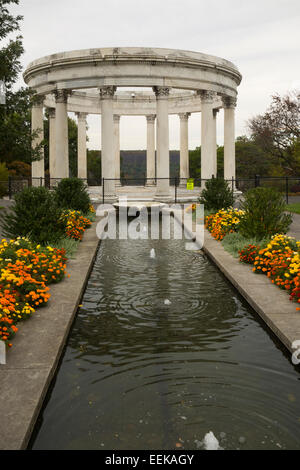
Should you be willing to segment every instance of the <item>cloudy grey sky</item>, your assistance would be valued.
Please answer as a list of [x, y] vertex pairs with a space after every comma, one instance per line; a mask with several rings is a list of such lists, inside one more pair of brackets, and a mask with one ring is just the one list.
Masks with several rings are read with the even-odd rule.
[[[236, 64], [244, 77], [239, 89], [236, 126], [238, 135], [246, 134], [246, 121], [254, 115], [264, 112], [270, 102], [271, 94], [278, 93], [283, 94], [292, 89], [300, 88], [300, 0], [82, 0], [20, 0], [20, 5], [11, 10], [25, 16], [21, 26], [26, 51], [22, 59], [24, 69], [29, 62], [45, 55], [68, 50], [101, 47], [123, 47], [127, 46], [158, 47], [192, 50], [219, 56], [231, 61]], [[121, 149], [138, 149], [146, 147], [146, 120], [142, 117], [126, 117], [121, 119]], [[100, 148], [101, 143], [100, 128], [100, 117], [89, 116], [89, 148]], [[190, 118], [189, 131], [189, 145], [191, 150], [200, 144], [200, 114], [195, 114]], [[179, 148], [179, 118], [175, 116], [170, 118], [170, 148], [174, 149]], [[223, 144], [223, 113], [218, 114], [218, 144]]]

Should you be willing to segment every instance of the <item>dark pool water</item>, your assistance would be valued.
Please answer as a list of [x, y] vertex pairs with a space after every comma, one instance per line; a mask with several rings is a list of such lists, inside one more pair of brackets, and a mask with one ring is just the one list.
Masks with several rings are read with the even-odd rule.
[[[107, 240], [102, 243], [76, 320], [72, 329], [59, 371], [40, 418], [31, 449], [124, 449], [129, 450], [194, 449], [203, 448], [202, 442], [205, 435], [211, 430], [223, 449], [300, 449], [300, 418], [299, 369], [291, 363], [289, 355], [269, 332], [251, 309], [228, 283], [213, 264], [200, 252], [185, 251], [185, 241], [176, 240], [138, 241]], [[152, 247], [156, 253], [156, 259], [149, 258]]]

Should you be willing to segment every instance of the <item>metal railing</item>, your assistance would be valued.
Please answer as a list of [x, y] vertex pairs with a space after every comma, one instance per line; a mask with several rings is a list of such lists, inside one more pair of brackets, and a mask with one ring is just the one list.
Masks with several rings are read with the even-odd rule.
[[[155, 186], [164, 185], [168, 189], [171, 201], [176, 203], [181, 195], [182, 197], [190, 195], [199, 196], [207, 180], [202, 178], [181, 178], [177, 177], [161, 178], [128, 178], [122, 177], [118, 179], [108, 178], [97, 179], [90, 178], [82, 179], [88, 187], [94, 186], [98, 188], [98, 192], [103, 203], [114, 198], [121, 188], [135, 186], [141, 189], [155, 190]], [[257, 187], [272, 187], [282, 193], [288, 204], [290, 200], [296, 200], [300, 202], [300, 176], [296, 177], [287, 176], [279, 177], [257, 176], [250, 178], [233, 178], [227, 181], [230, 188], [234, 191], [239, 191], [243, 193], [252, 188]], [[48, 177], [44, 178], [34, 177], [12, 177], [10, 176], [7, 181], [0, 181], [0, 195], [8, 197], [12, 199], [14, 195], [31, 186], [44, 186], [51, 190], [55, 188], [62, 178], [52, 178]], [[187, 186], [189, 181], [192, 181], [192, 185]], [[194, 191], [189, 191], [192, 187]]]

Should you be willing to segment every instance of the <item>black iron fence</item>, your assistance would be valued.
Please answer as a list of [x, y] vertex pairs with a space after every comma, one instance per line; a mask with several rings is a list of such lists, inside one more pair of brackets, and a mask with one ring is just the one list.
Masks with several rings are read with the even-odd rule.
[[[112, 179], [108, 178], [96, 179], [82, 179], [88, 187], [95, 187], [95, 191], [98, 195], [100, 201], [104, 203], [110, 201], [116, 197], [116, 194], [122, 195], [122, 188], [128, 188], [128, 193], [130, 196], [130, 187], [134, 186], [137, 187], [136, 193], [140, 195], [145, 194], [145, 198], [150, 197], [159, 189], [158, 194], [164, 194], [168, 193], [170, 202], [176, 202], [180, 200], [195, 198], [200, 196], [201, 190], [205, 185], [206, 179], [200, 178], [186, 178], [173, 177], [169, 178], [128, 178]], [[253, 178], [233, 178], [227, 181], [229, 186], [234, 192], [237, 191], [243, 193], [252, 188], [257, 187], [270, 187], [275, 189], [282, 193], [288, 203], [293, 201], [300, 202], [300, 177], [264, 177], [257, 175]], [[54, 189], [61, 180], [61, 178], [37, 178], [33, 177], [21, 178], [9, 177], [7, 181], [0, 181], [0, 196], [12, 199], [14, 195], [31, 186], [44, 186], [51, 190]], [[127, 190], [123, 190], [124, 195]]]
[[[101, 198], [102, 202], [109, 201], [115, 197], [119, 187], [129, 186], [143, 187], [149, 189], [166, 184], [169, 189], [169, 200], [176, 203], [181, 200], [200, 197], [201, 191], [205, 186], [207, 179], [201, 178], [184, 178], [174, 177], [172, 178], [155, 178], [151, 179], [145, 178], [141, 178], [127, 179], [123, 178], [119, 179], [102, 179], [101, 184]], [[300, 177], [262, 177], [257, 175], [253, 178], [233, 178], [226, 181], [233, 192], [237, 192], [244, 193], [252, 188], [259, 187], [268, 187], [273, 188], [280, 192], [285, 198], [287, 204], [290, 202], [300, 202]], [[161, 193], [164, 193], [163, 186]]]

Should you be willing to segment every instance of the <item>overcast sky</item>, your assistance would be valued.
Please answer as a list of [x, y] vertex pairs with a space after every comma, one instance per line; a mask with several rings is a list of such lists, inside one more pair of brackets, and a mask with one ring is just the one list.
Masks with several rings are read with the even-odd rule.
[[[274, 93], [283, 94], [300, 86], [300, 0], [106, 0], [20, 0], [20, 5], [10, 9], [24, 16], [24, 20], [21, 24], [25, 53], [22, 58], [24, 69], [29, 62], [45, 55], [68, 50], [103, 47], [158, 47], [191, 50], [219, 56], [231, 61], [238, 67], [243, 76], [239, 90], [236, 123], [236, 135], [246, 134], [246, 122], [249, 118], [266, 110]], [[121, 149], [139, 149], [146, 148], [146, 119], [142, 117], [122, 117], [121, 122]], [[89, 115], [88, 122], [89, 148], [99, 149], [101, 145], [100, 126], [100, 117]], [[189, 132], [189, 145], [192, 150], [200, 144], [200, 114], [196, 113], [190, 117]], [[170, 149], [179, 149], [179, 117], [170, 117]], [[223, 112], [218, 114], [218, 145], [223, 144]]]

